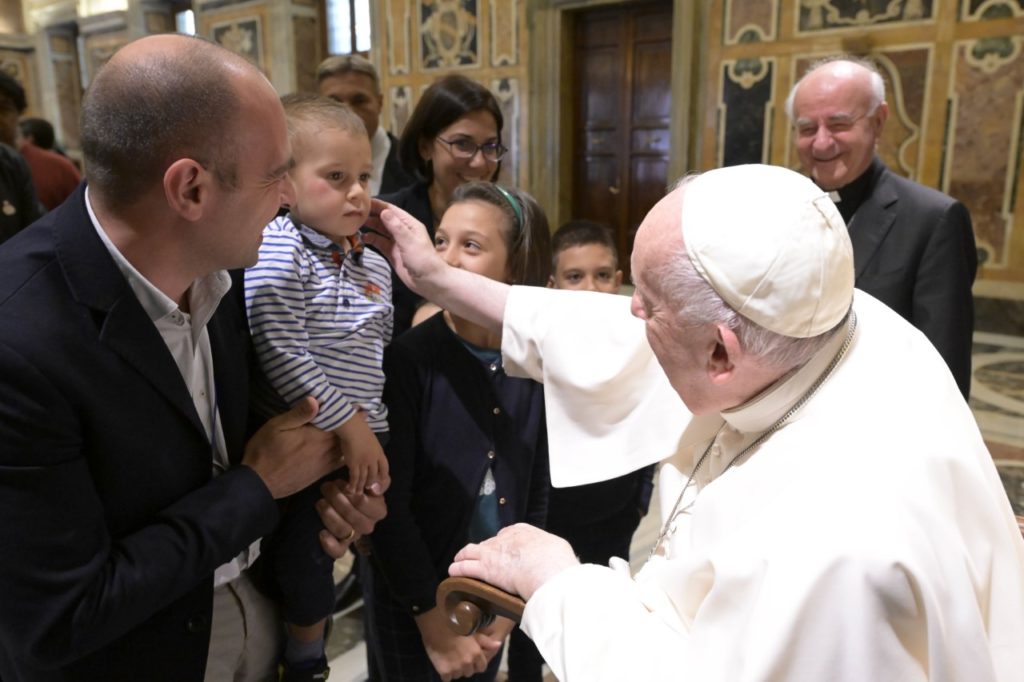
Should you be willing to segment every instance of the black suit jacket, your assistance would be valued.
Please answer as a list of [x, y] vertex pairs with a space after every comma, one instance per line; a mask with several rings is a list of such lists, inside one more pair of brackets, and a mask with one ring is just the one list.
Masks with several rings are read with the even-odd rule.
[[867, 196], [852, 218], [849, 230], [854, 252], [855, 286], [884, 302], [927, 336], [948, 365], [966, 399], [969, 391], [971, 375], [971, 350], [974, 321], [972, 286], [977, 270], [977, 253], [970, 215], [963, 204], [942, 193], [899, 176], [876, 159], [868, 172], [875, 174]]
[[399, 142], [391, 133], [387, 133], [391, 145], [383, 168], [379, 195], [395, 192], [415, 182], [415, 178], [404, 170], [398, 156]]
[[[208, 648], [213, 570], [275, 527], [278, 511], [267, 488], [251, 469], [238, 466], [212, 479], [211, 447], [174, 359], [89, 222], [81, 186], [63, 205], [0, 247], [0, 507], [5, 511], [0, 530], [0, 677], [4, 680], [202, 680]], [[245, 442], [250, 345], [238, 280], [209, 323], [220, 417], [231, 458], [238, 462]]]
[[[425, 226], [431, 239], [433, 239], [436, 229], [430, 204], [429, 193], [429, 182], [416, 182], [390, 194], [382, 194], [379, 198], [406, 211]], [[407, 287], [393, 270], [392, 273], [392, 297], [394, 308], [392, 339], [396, 339], [411, 327], [412, 318], [424, 299]]]

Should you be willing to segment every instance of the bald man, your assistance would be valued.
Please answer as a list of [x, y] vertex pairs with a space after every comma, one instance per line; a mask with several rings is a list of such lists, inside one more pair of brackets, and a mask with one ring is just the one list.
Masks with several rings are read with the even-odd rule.
[[843, 56], [817, 62], [792, 88], [785, 106], [794, 129], [796, 147], [801, 166], [822, 189], [829, 191], [848, 227], [854, 251], [856, 287], [881, 300], [924, 333], [943, 357], [965, 398], [969, 395], [971, 376], [971, 349], [974, 320], [971, 288], [977, 271], [977, 254], [970, 216], [963, 204], [942, 193], [909, 180], [889, 170], [875, 154], [889, 112], [882, 78], [873, 62]]
[[[258, 539], [274, 529], [279, 514], [275, 500], [297, 491], [339, 466], [334, 438], [306, 424], [317, 412], [311, 399], [262, 427], [246, 442], [250, 344], [238, 280], [227, 271], [255, 263], [263, 227], [290, 196], [286, 175], [292, 163], [283, 111], [271, 83], [243, 59], [200, 39], [169, 35], [144, 38], [122, 48], [97, 75], [84, 100], [82, 132], [87, 187], [0, 248], [0, 506], [5, 510], [0, 532], [0, 583], [5, 587], [0, 617], [0, 678], [7, 680], [257, 680], [275, 675], [278, 637], [273, 606], [253, 588], [248, 569], [258, 553]], [[380, 500], [339, 501], [331, 489], [330, 529], [341, 538], [368, 531], [383, 512]], [[335, 538], [324, 543], [337, 553], [344, 545]]]

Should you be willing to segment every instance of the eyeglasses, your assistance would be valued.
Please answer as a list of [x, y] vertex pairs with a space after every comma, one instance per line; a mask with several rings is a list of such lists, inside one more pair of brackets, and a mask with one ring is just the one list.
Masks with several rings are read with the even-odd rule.
[[806, 119], [798, 119], [795, 124], [796, 129], [799, 137], [813, 137], [817, 135], [819, 128], [824, 127], [832, 136], [851, 130], [857, 122], [871, 115], [868, 111], [862, 114], [853, 116], [845, 114], [826, 119], [820, 122], [813, 121]]
[[453, 158], [464, 159], [472, 159], [479, 151], [486, 160], [493, 162], [500, 161], [509, 150], [498, 142], [489, 142], [484, 144], [478, 145], [470, 138], [457, 138], [453, 140], [448, 140], [438, 137], [437, 141], [446, 144]]

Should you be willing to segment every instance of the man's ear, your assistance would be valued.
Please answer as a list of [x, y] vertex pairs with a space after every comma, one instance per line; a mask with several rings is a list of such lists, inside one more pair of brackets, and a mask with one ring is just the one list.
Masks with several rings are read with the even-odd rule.
[[720, 324], [715, 326], [713, 345], [708, 362], [708, 373], [711, 383], [720, 385], [729, 382], [735, 375], [736, 365], [742, 354], [740, 343], [734, 331], [725, 325]]
[[192, 159], [184, 158], [173, 162], [164, 173], [163, 184], [166, 198], [170, 207], [184, 219], [193, 222], [201, 218], [209, 189], [210, 175], [201, 164]]

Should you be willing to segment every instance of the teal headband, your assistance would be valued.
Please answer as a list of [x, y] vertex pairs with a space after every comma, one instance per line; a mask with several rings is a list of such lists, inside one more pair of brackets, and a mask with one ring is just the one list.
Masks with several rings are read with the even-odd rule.
[[495, 188], [501, 193], [513, 209], [516, 221], [515, 228], [518, 233], [522, 228], [523, 222], [523, 217], [522, 210], [518, 201], [506, 190], [499, 185], [495, 184]]

